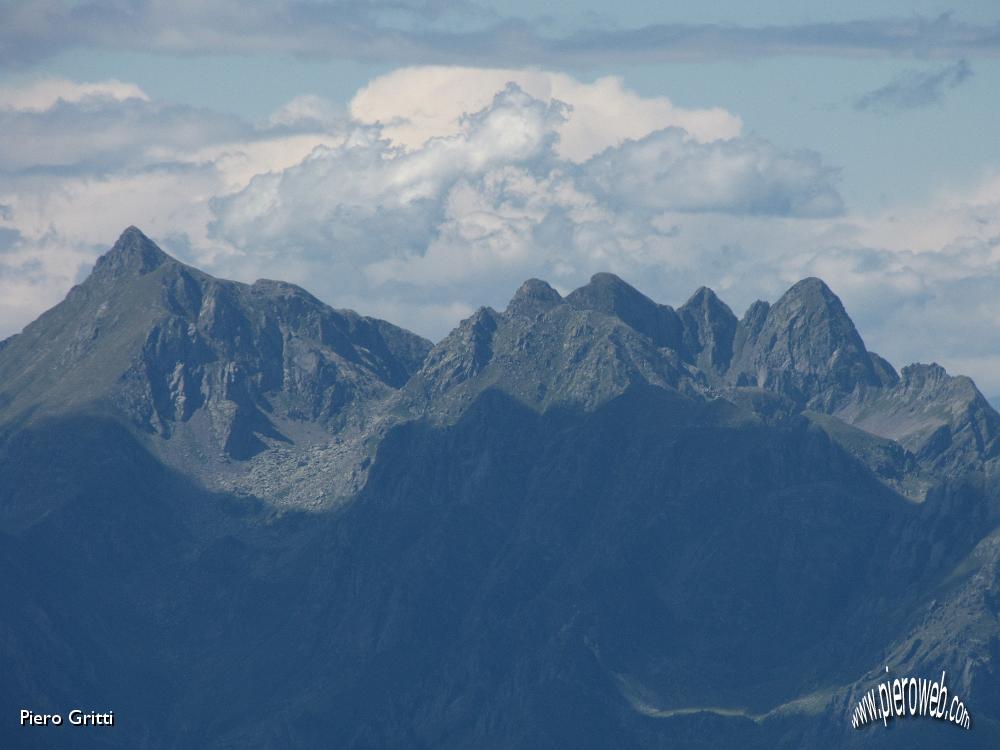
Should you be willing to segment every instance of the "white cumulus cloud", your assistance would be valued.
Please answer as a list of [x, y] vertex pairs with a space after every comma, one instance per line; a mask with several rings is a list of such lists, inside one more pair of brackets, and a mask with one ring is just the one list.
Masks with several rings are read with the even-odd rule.
[[465, 114], [482, 110], [489, 105], [494, 93], [512, 82], [531, 97], [545, 102], [560, 101], [572, 107], [572, 114], [555, 128], [560, 137], [556, 152], [564, 159], [581, 162], [606, 148], [619, 145], [627, 139], [641, 138], [651, 132], [673, 127], [680, 128], [692, 139], [702, 142], [734, 138], [740, 135], [742, 123], [739, 117], [721, 108], [691, 109], [676, 106], [666, 97], [644, 97], [626, 88], [619, 77], [603, 77], [591, 82], [582, 82], [564, 73], [530, 69], [525, 70], [436, 66], [420, 66], [400, 69], [375, 79], [357, 93], [350, 103], [350, 113], [357, 121], [370, 124], [382, 123], [384, 135], [395, 143], [411, 148], [419, 148], [430, 138], [456, 134], [461, 131], [461, 120]]
[[[251, 263], [282, 264], [323, 267], [337, 300], [364, 286], [369, 304], [376, 300], [456, 300], [466, 306], [496, 299], [528, 276], [543, 276], [567, 288], [584, 281], [594, 269], [611, 268], [648, 275], [648, 268], [692, 265], [696, 255], [678, 234], [678, 218], [698, 214], [827, 217], [842, 210], [835, 174], [816, 154], [786, 153], [763, 140], [746, 138], [701, 140], [676, 126], [639, 133], [638, 140], [616, 136], [616, 145], [602, 144], [598, 154], [580, 163], [564, 156], [560, 147], [569, 124], [581, 114], [578, 107], [554, 97], [537, 98], [509, 80], [477, 111], [466, 111], [438, 131], [426, 131], [407, 144], [388, 134], [396, 126], [356, 122], [349, 136], [337, 147], [318, 147], [298, 165], [254, 177], [243, 190], [213, 200], [212, 239], [231, 245]], [[435, 102], [436, 78], [421, 95], [428, 102]], [[423, 78], [410, 79], [410, 90]], [[430, 331], [440, 335], [445, 324]]]
[[41, 112], [53, 108], [59, 101], [73, 103], [109, 101], [123, 101], [129, 99], [136, 99], [148, 101], [149, 97], [139, 86], [114, 79], [98, 82], [75, 82], [67, 79], [49, 77], [26, 81], [16, 85], [0, 86], [0, 109], [16, 110], [23, 112]]
[[567, 292], [598, 271], [614, 271], [658, 300], [678, 305], [702, 283], [717, 289], [738, 313], [757, 297], [773, 299], [801, 276], [820, 275], [841, 295], [869, 345], [898, 364], [929, 358], [974, 375], [988, 393], [1000, 393], [1000, 296], [1000, 178], [994, 173], [975, 186], [943, 192], [928, 206], [899, 206], [867, 214], [846, 212], [837, 190], [838, 173], [819, 156], [741, 134], [739, 117], [721, 109], [688, 110], [662, 97], [641, 97], [611, 77], [587, 83], [547, 71], [408, 68], [374, 80], [344, 109], [310, 94], [296, 97], [258, 125], [217, 113], [150, 99], [133, 83], [54, 81], [6, 88], [0, 98], [0, 337], [11, 334], [61, 298], [125, 226], [135, 223], [182, 260], [231, 279], [281, 278], [301, 284], [332, 304], [378, 315], [436, 338], [480, 304], [502, 306], [525, 277], [538, 276]]

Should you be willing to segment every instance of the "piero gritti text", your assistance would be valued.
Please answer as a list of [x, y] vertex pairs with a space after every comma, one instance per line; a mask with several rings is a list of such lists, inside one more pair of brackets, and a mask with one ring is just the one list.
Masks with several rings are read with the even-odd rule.
[[72, 709], [65, 716], [57, 713], [40, 713], [27, 709], [20, 709], [20, 725], [25, 727], [58, 726], [66, 725], [78, 727], [109, 726], [115, 726], [115, 717], [112, 711], [107, 712], [85, 711], [81, 709]]

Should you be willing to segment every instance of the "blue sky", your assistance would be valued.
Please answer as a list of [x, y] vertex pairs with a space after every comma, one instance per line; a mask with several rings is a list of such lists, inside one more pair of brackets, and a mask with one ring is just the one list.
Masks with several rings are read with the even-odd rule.
[[[583, 80], [610, 74], [621, 76], [630, 87], [648, 96], [665, 95], [687, 107], [723, 106], [741, 115], [749, 131], [795, 148], [817, 148], [843, 169], [844, 191], [851, 204], [860, 205], [926, 197], [945, 180], [971, 180], [981, 171], [984, 159], [1000, 164], [1000, 139], [990, 137], [983, 124], [1000, 118], [1000, 98], [991, 94], [1000, 89], [1000, 58], [969, 62], [973, 74], [959, 86], [943, 89], [938, 99], [912, 109], [886, 113], [857, 111], [854, 100], [911, 72], [932, 73], [954, 62], [899, 59], [788, 58], [783, 57], [742, 61], [561, 67]], [[387, 64], [361, 63], [351, 60], [308, 61], [286, 56], [174, 57], [73, 49], [39, 66], [31, 72], [95, 80], [121, 78], [136, 82], [153, 97], [235, 113], [252, 120], [264, 118], [298, 92], [316, 93], [334, 102], [346, 102], [365, 82], [398, 66]]]
[[59, 299], [125, 225], [136, 223], [173, 253], [209, 271], [245, 280], [274, 275], [301, 283], [329, 302], [396, 320], [436, 339], [480, 303], [502, 306], [520, 280], [535, 274], [567, 291], [599, 270], [614, 270], [658, 300], [678, 305], [701, 283], [715, 287], [740, 314], [755, 297], [773, 298], [801, 275], [821, 275], [839, 292], [869, 345], [898, 364], [931, 359], [975, 376], [988, 393], [1000, 393], [1000, 304], [995, 299], [1000, 241], [1000, 96], [1000, 11], [993, 2], [691, 3], [505, 2], [205, 2], [13, 0], [0, 7], [0, 217], [0, 336], [9, 335]]

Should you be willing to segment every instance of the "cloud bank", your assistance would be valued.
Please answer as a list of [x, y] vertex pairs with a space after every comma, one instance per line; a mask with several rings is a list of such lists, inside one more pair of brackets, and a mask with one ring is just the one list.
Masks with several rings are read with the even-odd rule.
[[495, 94], [513, 80], [529, 96], [540, 101], [572, 103], [572, 115], [552, 124], [558, 138], [555, 148], [559, 157], [580, 163], [608, 147], [620, 145], [625, 139], [640, 138], [653, 131], [674, 127], [681, 129], [692, 139], [702, 142], [734, 138], [740, 135], [742, 123], [739, 117], [721, 108], [689, 109], [677, 106], [665, 97], [642, 97], [624, 87], [620, 79], [609, 76], [585, 84], [566, 74], [542, 70], [492, 69], [438, 66], [402, 68], [377, 78], [361, 89], [350, 102], [350, 114], [358, 123], [381, 124], [384, 135], [395, 143], [410, 148], [419, 147], [431, 137], [461, 133], [463, 116], [487, 108]]
[[[847, 213], [837, 189], [838, 171], [815, 152], [793, 151], [742, 133], [738, 116], [720, 109], [687, 110], [662, 97], [640, 97], [613, 78], [584, 83], [563, 74], [535, 70], [407, 68], [372, 81], [353, 100], [347, 114], [312, 94], [297, 97], [258, 124], [153, 99], [129, 83], [38, 81], [6, 93], [0, 127], [20, 135], [0, 150], [0, 337], [14, 332], [64, 295], [125, 226], [136, 223], [174, 255], [215, 273], [249, 282], [264, 276], [298, 282], [332, 304], [379, 315], [437, 338], [481, 303], [502, 306], [525, 277], [540, 276], [567, 292], [600, 270], [616, 272], [660, 301], [678, 305], [700, 284], [714, 287], [739, 311], [758, 297], [772, 299], [803, 275], [821, 275], [840, 293], [870, 346], [900, 364], [927, 356], [976, 375], [989, 392], [1000, 392], [999, 318], [1000, 176], [937, 198], [932, 205], [867, 215]], [[440, 99], [442, 85], [460, 93], [460, 106], [420, 107]], [[602, 118], [595, 101], [628, 117]]]
[[69, 49], [88, 48], [183, 54], [243, 55], [280, 54], [398, 64], [593, 66], [613, 59], [617, 64], [754, 58], [780, 55], [873, 56], [907, 56], [917, 58], [996, 57], [1000, 52], [1000, 24], [974, 25], [955, 20], [951, 14], [758, 27], [723, 24], [655, 24], [629, 29], [580, 27], [560, 35], [545, 34], [536, 23], [520, 18], [502, 16], [472, 2], [433, 2], [329, 0], [212, 0], [201, 2], [167, 2], [152, 0], [9, 0], [0, 6], [0, 67], [25, 67]]

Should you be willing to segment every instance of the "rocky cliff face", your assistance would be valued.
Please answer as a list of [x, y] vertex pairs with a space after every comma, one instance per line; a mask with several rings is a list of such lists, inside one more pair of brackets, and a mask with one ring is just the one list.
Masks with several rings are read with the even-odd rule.
[[676, 351], [656, 346], [649, 338], [613, 314], [583, 305], [587, 288], [564, 301], [547, 283], [531, 279], [518, 290], [503, 314], [484, 308], [468, 319], [430, 352], [424, 365], [403, 389], [412, 413], [453, 420], [482, 393], [491, 389], [499, 390], [536, 409], [543, 410], [557, 406], [593, 409], [640, 383], [672, 388], [685, 388], [698, 377], [687, 369]]
[[71, 291], [66, 300], [27, 328], [6, 350], [0, 364], [1, 404], [7, 419], [77, 409], [90, 409], [126, 417], [141, 428], [166, 438], [188, 424], [203, 449], [243, 460], [265, 449], [265, 440], [288, 441], [285, 430], [303, 422], [328, 427], [347, 417], [353, 407], [366, 408], [399, 388], [420, 365], [431, 343], [388, 323], [332, 309], [294, 285], [264, 280], [248, 285], [215, 279], [168, 257], [136, 228], [130, 228], [96, 264], [91, 277]]
[[741, 347], [730, 377], [734, 384], [756, 386], [784, 393], [802, 404], [825, 411], [860, 387], [881, 385], [870, 355], [840, 301], [822, 281], [812, 278], [797, 283], [761, 316], [760, 311], [752, 309], [742, 323]]
[[684, 350], [684, 325], [680, 315], [669, 306], [657, 304], [617, 277], [608, 273], [600, 273], [593, 276], [590, 283], [572, 292], [566, 300], [572, 307], [599, 312], [616, 318], [633, 329], [649, 338], [654, 345], [679, 352]]
[[[951, 744], [960, 730], [939, 725], [850, 731], [852, 703], [889, 663], [898, 675], [936, 676], [946, 668], [974, 714], [975, 729], [960, 738], [971, 748], [1000, 743], [997, 562], [1000, 507], [996, 437], [1000, 418], [969, 381], [932, 364], [895, 368], [868, 350], [836, 295], [818, 279], [803, 280], [772, 305], [756, 302], [740, 320], [707, 288], [674, 311], [607, 273], [564, 297], [542, 280], [526, 281], [503, 312], [482, 308], [435, 346], [391, 324], [328, 307], [298, 287], [274, 281], [240, 284], [212, 278], [171, 258], [131, 228], [66, 300], [0, 347], [0, 586], [7, 606], [0, 613], [0, 701], [52, 712], [85, 702], [117, 711], [116, 732], [99, 738], [105, 747], [829, 747]], [[46, 747], [47, 735], [15, 733], [8, 724], [0, 728], [3, 746]]]
[[712, 291], [702, 286], [678, 312], [684, 324], [684, 351], [690, 361], [714, 380], [727, 373], [732, 364], [734, 339], [737, 326], [737, 321], [731, 310]]
[[[925, 471], [957, 474], [982, 467], [995, 459], [1000, 418], [968, 379], [949, 376], [937, 365], [911, 365], [900, 374], [880, 356], [868, 350], [837, 296], [818, 278], [797, 283], [773, 305], [757, 301], [740, 321], [712, 291], [702, 287], [679, 310], [655, 303], [617, 277], [604, 272], [563, 300], [555, 290], [537, 279], [525, 283], [502, 314], [485, 308], [464, 322], [432, 351], [424, 367], [404, 390], [426, 397], [415, 410], [456, 414], [486, 388], [498, 388], [539, 409], [568, 404], [593, 408], [639, 384], [653, 384], [708, 398], [720, 397], [749, 408], [760, 417], [803, 412], [825, 414], [876, 438], [888, 439], [900, 449], [896, 472], [911, 464]], [[846, 431], [834, 427], [831, 434], [846, 436]], [[910, 484], [926, 489], [926, 480]]]

